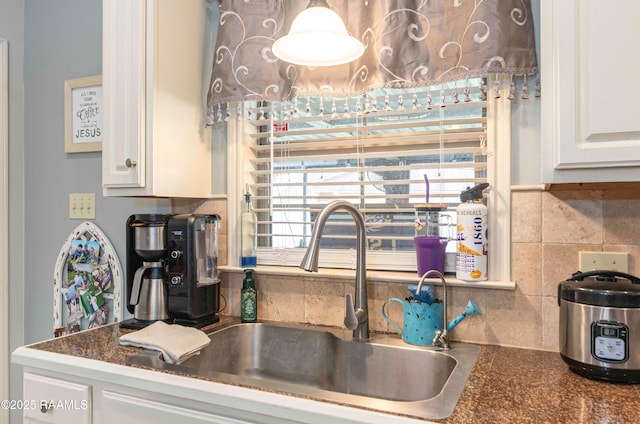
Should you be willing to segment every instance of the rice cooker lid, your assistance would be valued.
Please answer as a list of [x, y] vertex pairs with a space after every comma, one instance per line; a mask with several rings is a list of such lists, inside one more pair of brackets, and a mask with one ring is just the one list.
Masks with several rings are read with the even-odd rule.
[[576, 272], [568, 280], [559, 284], [558, 289], [558, 304], [561, 299], [566, 301], [590, 305], [606, 307], [635, 308], [640, 308], [640, 278], [624, 273], [611, 271], [591, 271], [584, 273]]

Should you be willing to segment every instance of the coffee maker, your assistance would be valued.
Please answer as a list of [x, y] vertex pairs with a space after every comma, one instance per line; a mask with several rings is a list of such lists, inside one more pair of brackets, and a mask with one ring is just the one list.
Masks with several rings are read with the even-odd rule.
[[219, 308], [220, 284], [217, 271], [218, 245], [217, 237], [220, 220], [219, 215], [185, 214], [181, 215], [161, 214], [136, 214], [129, 217], [127, 221], [126, 262], [126, 282], [127, 308], [135, 318], [121, 322], [121, 327], [139, 329], [159, 320], [189, 326], [200, 327], [215, 322], [219, 319], [216, 314]]
[[220, 290], [220, 281], [217, 270], [218, 252], [218, 231], [220, 223], [220, 216], [213, 214], [182, 214], [173, 216], [168, 223], [168, 249], [169, 253], [168, 264], [168, 310], [175, 323], [185, 325], [200, 327], [218, 321], [219, 317], [215, 314], [219, 310]]
[[167, 225], [171, 215], [165, 214], [138, 214], [129, 216], [127, 221], [126, 260], [126, 301], [127, 309], [134, 315], [134, 319], [122, 321], [122, 326], [128, 328], [142, 328], [156, 321], [171, 321], [168, 313], [167, 280], [166, 270], [168, 250]]

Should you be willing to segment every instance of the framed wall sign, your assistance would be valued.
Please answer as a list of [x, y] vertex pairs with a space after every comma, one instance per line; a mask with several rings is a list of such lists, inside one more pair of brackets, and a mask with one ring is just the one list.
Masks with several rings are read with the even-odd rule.
[[65, 80], [64, 85], [65, 135], [65, 153], [88, 152], [102, 151], [103, 118], [102, 97], [102, 79], [100, 75], [81, 78]]

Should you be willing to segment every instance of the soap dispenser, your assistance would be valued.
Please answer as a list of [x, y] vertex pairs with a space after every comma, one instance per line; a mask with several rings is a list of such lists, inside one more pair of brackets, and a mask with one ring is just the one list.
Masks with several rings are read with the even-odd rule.
[[245, 323], [257, 321], [257, 291], [256, 291], [252, 273], [253, 273], [253, 269], [245, 269], [245, 277], [243, 280], [243, 286], [241, 292], [241, 321]]

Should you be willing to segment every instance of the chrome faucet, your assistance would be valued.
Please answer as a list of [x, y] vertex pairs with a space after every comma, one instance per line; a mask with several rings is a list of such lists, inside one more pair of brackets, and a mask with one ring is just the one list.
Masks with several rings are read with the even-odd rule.
[[450, 348], [449, 343], [449, 338], [447, 330], [448, 323], [447, 310], [447, 286], [443, 274], [437, 270], [429, 270], [423, 274], [418, 284], [416, 291], [416, 295], [420, 295], [421, 287], [425, 279], [432, 274], [436, 274], [440, 279], [443, 286], [443, 315], [442, 330], [438, 330], [435, 332], [435, 336], [432, 342], [432, 345], [440, 350], [447, 350]]
[[308, 249], [299, 267], [308, 271], [318, 272], [318, 258], [320, 242], [326, 221], [335, 210], [343, 210], [349, 213], [355, 221], [357, 241], [356, 283], [355, 294], [355, 306], [351, 294], [347, 294], [345, 298], [345, 307], [346, 311], [344, 322], [345, 327], [353, 331], [353, 340], [364, 341], [369, 339], [368, 304], [366, 274], [366, 250], [365, 223], [364, 218], [358, 209], [352, 204], [345, 201], [338, 200], [332, 202], [325, 206], [317, 217], [315, 221]]

